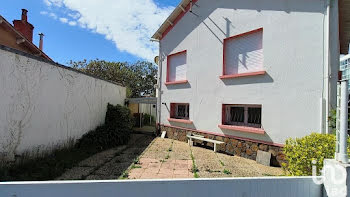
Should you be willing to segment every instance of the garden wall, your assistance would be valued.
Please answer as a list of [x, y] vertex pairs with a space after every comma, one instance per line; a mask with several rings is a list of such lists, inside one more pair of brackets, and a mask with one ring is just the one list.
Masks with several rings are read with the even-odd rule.
[[64, 145], [80, 137], [87, 132], [104, 123], [105, 114], [107, 109], [107, 103], [116, 104], [123, 104], [126, 96], [126, 91], [124, 87], [113, 83], [90, 76], [70, 68], [54, 63], [2, 46], [0, 46], [0, 140], [0, 159], [14, 160], [15, 156], [26, 152], [33, 154], [49, 151], [53, 148]]

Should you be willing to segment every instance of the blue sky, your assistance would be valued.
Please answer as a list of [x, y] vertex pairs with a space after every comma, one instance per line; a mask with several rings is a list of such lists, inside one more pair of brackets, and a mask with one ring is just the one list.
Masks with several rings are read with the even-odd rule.
[[62, 64], [66, 64], [71, 60], [76, 61], [86, 59], [90, 60], [95, 58], [111, 61], [127, 61], [132, 62], [146, 59], [151, 60], [155, 54], [156, 56], [157, 44], [148, 42], [150, 37], [163, 21], [181, 0], [72, 0], [2, 0], [2, 5], [0, 8], [0, 14], [11, 23], [15, 19], [20, 19], [21, 13], [21, 9], [24, 8], [28, 10], [28, 21], [34, 25], [34, 38], [33, 43], [38, 45], [39, 39], [38, 33], [42, 32], [45, 34], [44, 41], [44, 52], [48, 54], [53, 60]]

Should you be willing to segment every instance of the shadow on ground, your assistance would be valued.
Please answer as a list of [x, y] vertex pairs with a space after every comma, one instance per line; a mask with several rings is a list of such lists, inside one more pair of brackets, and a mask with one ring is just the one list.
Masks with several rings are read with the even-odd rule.
[[154, 138], [154, 136], [145, 134], [132, 134], [131, 139], [127, 145], [121, 146], [98, 153], [86, 159], [81, 162], [75, 167], [67, 171], [57, 178], [57, 180], [103, 180], [118, 179], [129, 166], [134, 163], [134, 160], [138, 158], [145, 149], [147, 148]]

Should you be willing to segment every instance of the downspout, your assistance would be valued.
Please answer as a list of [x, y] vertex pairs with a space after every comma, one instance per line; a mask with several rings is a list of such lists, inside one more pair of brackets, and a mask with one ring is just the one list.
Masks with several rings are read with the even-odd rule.
[[159, 56], [158, 73], [159, 71], [158, 78], [158, 96], [157, 101], [158, 107], [157, 105], [158, 114], [157, 112], [158, 118], [158, 124], [159, 134], [160, 132], [161, 119], [161, 115], [162, 99], [161, 101], [162, 95], [162, 64], [163, 60], [162, 53], [161, 54], [162, 50], [161, 40], [159, 40]]
[[158, 133], [160, 133], [161, 117], [161, 106], [162, 86], [162, 59], [161, 52], [162, 50], [160, 37], [160, 39], [153, 39], [153, 38], [149, 41], [154, 42], [158, 42], [159, 44], [159, 50], [158, 67], [158, 74], [157, 78], [158, 78], [157, 82], [157, 86], [156, 89], [158, 90], [157, 99], [157, 114], [156, 123], [158, 127], [157, 129]]
[[321, 109], [321, 111], [324, 115], [324, 118], [322, 115], [323, 129], [323, 133], [329, 134], [329, 117], [328, 119], [329, 113], [329, 84], [329, 79], [330, 59], [330, 1], [332, 0], [325, 0], [326, 2], [326, 10], [324, 24], [324, 55], [323, 76], [323, 84], [322, 101], [322, 105], [324, 109], [325, 110]]

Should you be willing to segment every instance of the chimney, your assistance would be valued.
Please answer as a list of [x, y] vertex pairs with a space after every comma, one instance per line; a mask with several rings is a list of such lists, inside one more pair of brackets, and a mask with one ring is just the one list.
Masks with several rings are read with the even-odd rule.
[[27, 16], [28, 11], [26, 9], [22, 9], [22, 11], [21, 20], [13, 20], [14, 28], [22, 34], [25, 38], [31, 42], [32, 42], [33, 38], [33, 32], [34, 26], [32, 24], [28, 23]]
[[43, 39], [44, 35], [45, 34], [41, 33], [38, 35], [40, 36], [39, 47], [40, 50], [43, 51]]
[[27, 15], [28, 11], [26, 9], [22, 9], [22, 12], [21, 19], [23, 22], [27, 22]]

